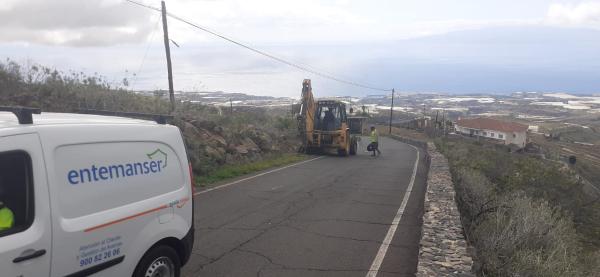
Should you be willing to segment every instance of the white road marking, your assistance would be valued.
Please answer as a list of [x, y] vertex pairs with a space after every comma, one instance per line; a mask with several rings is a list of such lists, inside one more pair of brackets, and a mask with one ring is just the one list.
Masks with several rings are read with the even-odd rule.
[[366, 277], [376, 277], [379, 271], [381, 265], [384, 259], [401, 219], [412, 191], [417, 171], [420, 155], [420, 151], [414, 146], [410, 145], [417, 151], [417, 155], [409, 185], [405, 193], [403, 200], [391, 225], [382, 243], [374, 260]]
[[600, 188], [599, 188], [594, 185], [590, 183], [590, 186], [597, 191], [600, 192]]
[[241, 179], [228, 183], [218, 186], [201, 191], [194, 193], [194, 197], [195, 196], [215, 190], [227, 187], [238, 183], [259, 177], [268, 174], [292, 167], [302, 164], [317, 160], [325, 157], [326, 156], [321, 156], [319, 157], [303, 161], [282, 167], [278, 168], [265, 172], [255, 175]]
[[281, 185], [273, 187], [272, 186], [271, 190], [275, 190], [284, 186], [285, 185]]

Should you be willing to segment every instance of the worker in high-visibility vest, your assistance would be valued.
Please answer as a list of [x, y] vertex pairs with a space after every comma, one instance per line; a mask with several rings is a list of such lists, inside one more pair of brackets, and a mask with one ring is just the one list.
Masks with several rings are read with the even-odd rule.
[[375, 126], [371, 126], [371, 128], [370, 139], [371, 143], [368, 148], [370, 148], [373, 152], [372, 156], [381, 155], [381, 153], [379, 149], [378, 148], [378, 142], [379, 136]]
[[14, 223], [14, 215], [12, 211], [7, 207], [5, 205], [1, 200], [0, 203], [0, 231], [8, 230], [9, 229], [13, 227]]

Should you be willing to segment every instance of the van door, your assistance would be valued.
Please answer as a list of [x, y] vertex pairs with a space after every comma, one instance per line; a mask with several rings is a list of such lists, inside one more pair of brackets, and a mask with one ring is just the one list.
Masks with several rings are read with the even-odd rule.
[[39, 137], [35, 134], [26, 134], [0, 137], [0, 203], [0, 213], [2, 213], [0, 225], [0, 263], [1, 275], [9, 277], [48, 276], [50, 271], [51, 231], [49, 201], [45, 167]]

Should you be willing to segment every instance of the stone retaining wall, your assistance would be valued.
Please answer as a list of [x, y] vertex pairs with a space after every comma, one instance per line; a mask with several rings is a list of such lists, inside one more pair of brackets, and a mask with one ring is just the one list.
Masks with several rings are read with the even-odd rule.
[[403, 137], [402, 136], [394, 135], [392, 133], [391, 137], [396, 140], [415, 146], [420, 148], [424, 150], [427, 150], [428, 148], [428, 143], [424, 141], [417, 140]]
[[433, 143], [429, 143], [427, 149], [430, 162], [424, 208], [422, 235], [420, 243], [419, 260], [416, 276], [476, 276], [471, 272], [473, 261], [468, 252], [466, 241], [463, 234], [460, 215], [454, 198], [455, 194], [447, 161], [445, 157], [437, 151]]

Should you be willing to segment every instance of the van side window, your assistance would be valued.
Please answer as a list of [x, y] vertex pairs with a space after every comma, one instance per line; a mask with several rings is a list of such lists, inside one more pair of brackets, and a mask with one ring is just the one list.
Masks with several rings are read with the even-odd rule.
[[26, 230], [32, 224], [34, 217], [33, 185], [31, 159], [29, 155], [23, 151], [0, 152], [0, 237], [20, 232]]

